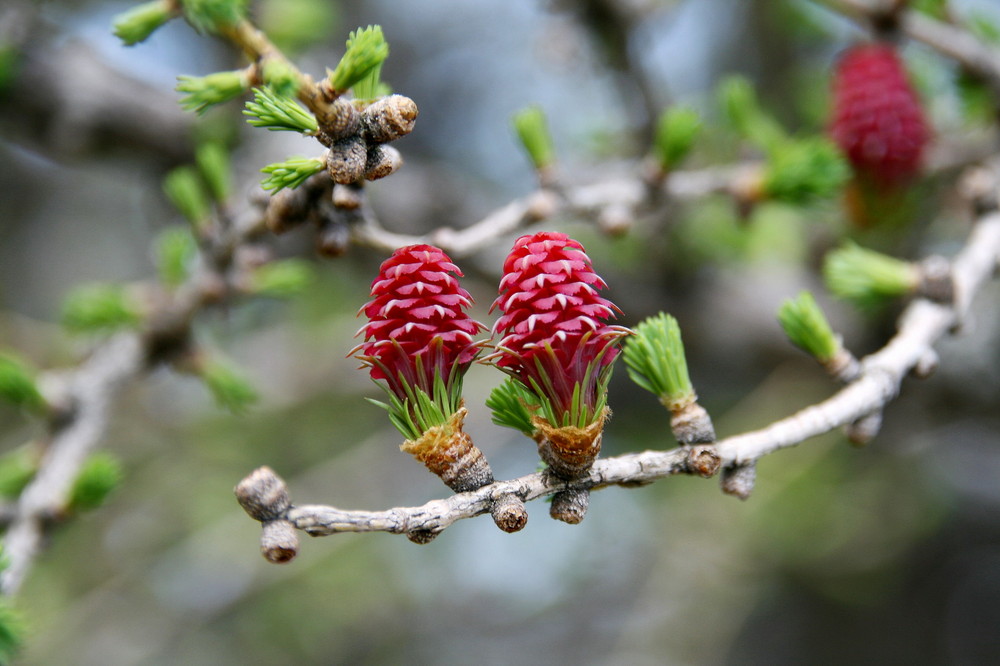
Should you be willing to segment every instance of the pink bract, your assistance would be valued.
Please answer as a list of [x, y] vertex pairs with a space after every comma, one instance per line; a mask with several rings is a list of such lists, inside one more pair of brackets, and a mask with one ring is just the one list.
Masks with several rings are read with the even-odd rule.
[[619, 353], [615, 343], [629, 330], [606, 323], [620, 310], [598, 293], [606, 284], [594, 271], [582, 245], [564, 234], [556, 232], [542, 232], [518, 238], [505, 262], [498, 297], [492, 305], [503, 313], [493, 328], [494, 334], [502, 335], [493, 358], [497, 366], [518, 378], [526, 387], [539, 386], [557, 409], [567, 413], [572, 408], [575, 387], [579, 384], [583, 403], [589, 406], [596, 404], [599, 383]]
[[372, 379], [386, 381], [390, 389], [402, 400], [408, 395], [402, 383], [432, 395], [435, 374], [439, 373], [449, 389], [453, 378], [462, 375], [481, 350], [473, 338], [487, 327], [467, 315], [465, 311], [473, 302], [469, 293], [459, 285], [458, 278], [464, 275], [442, 250], [430, 245], [414, 245], [398, 249], [380, 267], [379, 275], [372, 283], [371, 292], [372, 300], [361, 309], [370, 321], [357, 333], [366, 340], [351, 352], [369, 366]]

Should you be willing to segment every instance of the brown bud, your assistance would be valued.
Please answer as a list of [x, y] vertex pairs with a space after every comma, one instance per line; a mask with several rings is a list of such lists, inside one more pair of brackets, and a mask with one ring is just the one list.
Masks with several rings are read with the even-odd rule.
[[413, 530], [406, 533], [406, 537], [412, 542], [419, 545], [424, 545], [429, 543], [437, 537], [440, 532], [422, 529]]
[[671, 425], [672, 431], [677, 441], [683, 445], [689, 445], [701, 443], [713, 443], [716, 438], [712, 422], [706, 410], [695, 401], [680, 404], [673, 412], [672, 410]]
[[550, 517], [568, 524], [579, 524], [584, 518], [589, 507], [590, 491], [583, 489], [573, 489], [556, 492], [553, 496], [550, 506]]
[[940, 303], [950, 303], [954, 301], [955, 291], [950, 262], [943, 257], [935, 255], [928, 257], [919, 263], [920, 276], [918, 290], [918, 295]]
[[385, 177], [391, 174], [400, 168], [403, 164], [403, 160], [402, 156], [398, 150], [390, 146], [384, 145], [377, 145], [368, 151], [368, 157], [366, 165], [365, 178], [368, 180], [377, 180]]
[[362, 131], [365, 137], [372, 143], [385, 143], [399, 138], [411, 132], [418, 114], [418, 107], [412, 99], [398, 94], [393, 94], [378, 100], [365, 108], [362, 114]]
[[339, 97], [317, 117], [319, 128], [318, 138], [324, 145], [331, 146], [341, 140], [357, 133], [361, 125], [361, 116], [352, 103]]
[[600, 451], [604, 425], [611, 411], [606, 408], [599, 418], [585, 428], [570, 426], [556, 428], [550, 425], [548, 421], [540, 417], [533, 417], [532, 422], [538, 433], [538, 447], [539, 455], [555, 475], [564, 479], [575, 479], [587, 473]]
[[611, 236], [621, 236], [629, 232], [633, 224], [633, 212], [631, 208], [623, 204], [612, 204], [601, 210], [598, 219], [598, 223], [602, 231]]
[[921, 379], [925, 379], [931, 376], [936, 370], [939, 364], [939, 357], [936, 351], [932, 349], [928, 349], [920, 356], [910, 373], [915, 377]]
[[334, 184], [332, 195], [332, 199], [333, 205], [337, 208], [349, 210], [356, 210], [363, 204], [363, 192], [359, 186]]
[[327, 154], [327, 169], [332, 180], [339, 184], [349, 184], [357, 182], [364, 177], [367, 161], [367, 150], [365, 142], [359, 137], [354, 136], [338, 142], [331, 146]]
[[261, 553], [270, 563], [281, 564], [286, 563], [294, 559], [298, 552], [299, 543], [297, 531], [292, 523], [286, 520], [275, 520], [263, 524], [263, 529], [261, 537]]
[[551, 190], [541, 189], [532, 194], [528, 200], [525, 212], [526, 221], [534, 222], [541, 221], [553, 217], [560, 209], [564, 201], [559, 194]]
[[742, 220], [748, 219], [757, 204], [766, 198], [765, 183], [765, 176], [763, 168], [757, 164], [735, 174], [728, 188], [733, 200], [736, 205], [737, 213]]
[[462, 429], [467, 410], [462, 406], [446, 424], [428, 429], [418, 440], [408, 440], [401, 445], [401, 450], [410, 453], [427, 467], [432, 472], [437, 475], [455, 492], [468, 492], [494, 482], [492, 471], [484, 455], [473, 443], [471, 439]]
[[881, 427], [882, 421], [882, 411], [875, 411], [845, 426], [845, 433], [850, 443], [856, 446], [863, 446], [869, 443], [878, 433]]
[[284, 517], [291, 505], [285, 482], [269, 467], [263, 466], [253, 472], [239, 483], [234, 489], [238, 502], [251, 517], [258, 521], [265, 522], [273, 521]]
[[509, 533], [517, 532], [524, 528], [529, 518], [522, 498], [512, 493], [501, 497], [493, 502], [491, 509], [491, 515], [496, 525], [502, 530]]
[[321, 223], [316, 242], [317, 249], [324, 257], [335, 258], [345, 254], [350, 244], [351, 234], [349, 226], [340, 220], [332, 220]]
[[303, 192], [297, 189], [284, 189], [272, 195], [268, 201], [264, 216], [267, 228], [275, 233], [283, 233], [305, 220], [305, 197]]
[[724, 493], [734, 496], [742, 500], [748, 499], [754, 488], [756, 476], [756, 463], [748, 463], [724, 468], [721, 477], [721, 487]]

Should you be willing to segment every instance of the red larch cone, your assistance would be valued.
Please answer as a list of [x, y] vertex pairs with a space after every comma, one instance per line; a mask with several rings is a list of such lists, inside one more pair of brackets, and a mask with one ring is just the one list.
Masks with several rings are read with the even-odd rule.
[[[619, 310], [597, 292], [607, 286], [592, 269], [591, 262], [580, 243], [559, 232], [543, 232], [518, 238], [504, 265], [504, 273], [494, 306], [502, 311], [493, 332], [502, 336], [491, 359], [500, 368], [512, 376], [542, 401], [541, 414], [532, 419], [540, 455], [555, 476], [569, 480], [585, 475], [599, 454], [604, 424], [610, 412], [604, 405], [612, 364], [618, 354], [617, 344], [630, 330], [606, 323]], [[581, 521], [586, 508], [586, 491], [565, 491], [553, 497], [552, 516], [573, 523]]]
[[931, 133], [918, 97], [908, 80], [904, 66], [893, 46], [885, 43], [856, 45], [842, 56], [836, 68], [833, 87], [834, 108], [830, 131], [831, 136], [851, 163], [856, 175], [848, 190], [848, 210], [853, 220], [861, 227], [871, 226], [884, 218], [892, 218], [905, 197], [905, 189], [919, 173], [925, 149], [930, 140]]

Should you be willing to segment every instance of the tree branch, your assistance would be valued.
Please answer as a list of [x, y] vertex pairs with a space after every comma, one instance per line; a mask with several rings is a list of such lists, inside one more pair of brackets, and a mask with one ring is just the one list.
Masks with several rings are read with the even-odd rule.
[[68, 424], [55, 434], [42, 459], [36, 476], [20, 495], [13, 519], [6, 532], [3, 551], [9, 563], [0, 576], [0, 592], [10, 596], [17, 592], [40, 548], [47, 524], [64, 505], [71, 488], [86, 457], [98, 444], [105, 432], [113, 400], [124, 384], [139, 373], [144, 365], [143, 345], [138, 334], [129, 333], [115, 337], [103, 345], [78, 369], [65, 380], [72, 416]]
[[82, 365], [70, 372], [48, 373], [39, 378], [39, 385], [53, 409], [49, 417], [50, 437], [35, 475], [6, 517], [7, 528], [2, 547], [9, 564], [0, 575], [0, 594], [11, 596], [17, 593], [42, 545], [49, 528], [61, 518], [70, 492], [84, 462], [104, 437], [116, 397], [127, 383], [155, 364], [170, 359], [165, 350], [181, 350], [194, 315], [218, 298], [219, 271], [224, 269], [239, 245], [259, 232], [258, 222], [246, 217], [209, 240], [201, 272], [197, 273], [171, 297], [162, 296], [148, 313], [142, 330], [121, 333], [100, 344]]
[[454, 257], [463, 257], [484, 249], [504, 236], [529, 225], [564, 214], [588, 215], [600, 218], [607, 211], [633, 218], [660, 198], [689, 200], [715, 193], [731, 192], [746, 175], [759, 171], [763, 166], [757, 162], [732, 166], [673, 172], [660, 183], [648, 183], [638, 176], [612, 178], [592, 184], [554, 189], [542, 189], [504, 205], [464, 229], [442, 228], [417, 236], [398, 234], [387, 230], [377, 221], [369, 206], [365, 206], [363, 223], [353, 228], [356, 242], [390, 252], [405, 245], [428, 243], [438, 246]]
[[[569, 482], [558, 480], [545, 471], [493, 484], [414, 507], [402, 507], [381, 511], [352, 511], [324, 505], [292, 505], [282, 480], [267, 468], [260, 468], [241, 482], [236, 489], [238, 499], [250, 515], [264, 524], [263, 552], [272, 561], [289, 561], [298, 548], [285, 531], [280, 560], [269, 556], [275, 545], [269, 536], [275, 527], [296, 528], [315, 536], [349, 532], [381, 531], [407, 534], [414, 542], [425, 543], [457, 520], [482, 515], [506, 495], [515, 495], [526, 501], [569, 489], [597, 489], [613, 485], [628, 486], [644, 485], [678, 473], [712, 473], [719, 462], [730, 470], [748, 469], [763, 456], [880, 412], [898, 394], [903, 377], [934, 354], [933, 345], [962, 321], [978, 288], [993, 274], [1000, 259], [1000, 213], [994, 210], [979, 218], [964, 249], [953, 259], [952, 270], [956, 293], [955, 304], [950, 306], [919, 299], [908, 305], [901, 317], [897, 333], [884, 348], [862, 359], [860, 375], [832, 397], [758, 430], [728, 437], [712, 445], [630, 454], [597, 460], [586, 476]], [[741, 479], [740, 496], [748, 495], [747, 479]]]

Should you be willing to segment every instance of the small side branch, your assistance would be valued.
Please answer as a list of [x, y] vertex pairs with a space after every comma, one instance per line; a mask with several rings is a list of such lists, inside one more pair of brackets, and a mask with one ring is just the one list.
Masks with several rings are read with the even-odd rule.
[[55, 433], [40, 464], [38, 473], [21, 495], [4, 539], [4, 553], [10, 563], [0, 576], [0, 593], [11, 596], [17, 592], [39, 550], [49, 521], [57, 510], [63, 506], [83, 462], [103, 437], [114, 399], [121, 387], [145, 367], [145, 354], [139, 334], [130, 333], [118, 336], [99, 348], [68, 380], [67, 392], [72, 418], [64, 427]]
[[412, 236], [394, 233], [383, 228], [366, 206], [364, 222], [355, 228], [355, 240], [362, 244], [388, 251], [407, 245], [428, 243], [436, 245], [454, 257], [468, 256], [487, 247], [503, 237], [529, 225], [564, 214], [582, 215], [599, 219], [604, 211], [614, 211], [631, 218], [653, 205], [658, 199], [693, 200], [715, 193], [729, 193], [742, 176], [762, 169], [762, 164], [748, 163], [734, 166], [675, 172], [659, 183], [650, 184], [638, 176], [612, 178], [592, 184], [556, 189], [542, 189], [504, 205], [464, 229], [441, 228], [420, 236]]

